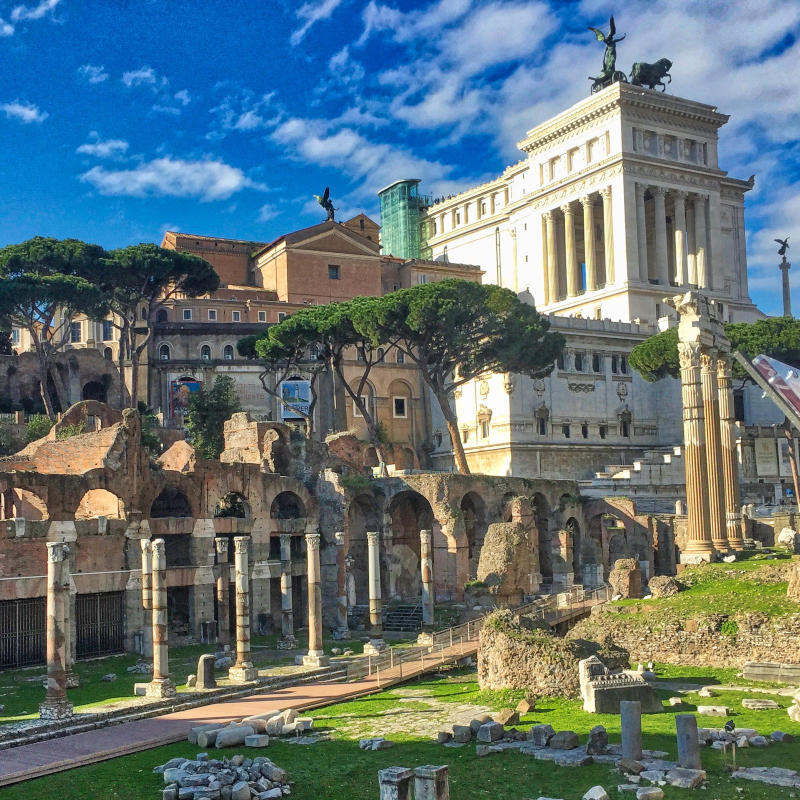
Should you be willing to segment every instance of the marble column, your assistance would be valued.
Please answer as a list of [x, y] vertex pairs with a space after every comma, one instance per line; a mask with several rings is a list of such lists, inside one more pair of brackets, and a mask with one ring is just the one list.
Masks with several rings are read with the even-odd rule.
[[168, 649], [168, 627], [165, 544], [164, 539], [156, 539], [151, 542], [152, 554], [152, 626], [153, 648], [153, 680], [145, 686], [147, 697], [167, 698], [176, 696], [176, 690], [169, 676]]
[[142, 640], [142, 655], [146, 660], [151, 660], [153, 656], [152, 604], [152, 543], [150, 539], [141, 539], [140, 544], [141, 550], [142, 596], [142, 606], [144, 610], [144, 620]]
[[281, 643], [285, 649], [290, 649], [296, 645], [296, 638], [294, 632], [293, 609], [292, 570], [291, 539], [291, 533], [280, 533], [281, 573], [280, 581], [281, 591], [281, 606], [282, 610], [281, 623]]
[[706, 197], [703, 195], [696, 195], [693, 201], [695, 221], [695, 258], [696, 282], [699, 288], [707, 288], [709, 285], [707, 271], [707, 245], [706, 222]]
[[584, 255], [586, 282], [586, 291], [591, 292], [597, 290], [597, 283], [594, 228], [594, 218], [593, 195], [587, 195], [581, 199], [583, 210], [584, 232]]
[[645, 198], [646, 185], [641, 183], [635, 183], [635, 189], [636, 205], [637, 236], [639, 267], [639, 277], [642, 283], [649, 283], [648, 255]]
[[64, 542], [47, 542], [47, 569], [46, 640], [47, 673], [45, 698], [39, 709], [40, 719], [57, 720], [70, 717], [73, 713], [73, 705], [66, 697], [66, 670], [65, 607], [68, 595], [65, 591], [63, 578], [64, 564], [69, 554], [69, 548]]
[[412, 800], [413, 796], [412, 789], [412, 779], [415, 775], [410, 768], [394, 766], [379, 770], [378, 775], [379, 782], [380, 800]]
[[580, 288], [580, 281], [579, 268], [576, 248], [575, 243], [575, 233], [574, 216], [572, 208], [570, 204], [565, 204], [561, 208], [564, 218], [565, 242], [565, 260], [567, 291], [568, 297], [576, 297]]
[[708, 501], [708, 476], [706, 472], [706, 451], [704, 413], [701, 385], [700, 366], [700, 346], [694, 343], [678, 342], [681, 377], [683, 412], [684, 453], [687, 499], [687, 542], [681, 554], [681, 560], [693, 560], [697, 557], [710, 558], [713, 551], [710, 529]]
[[322, 628], [322, 599], [320, 579], [320, 545], [321, 537], [319, 533], [308, 533], [305, 537], [307, 548], [308, 621], [308, 653], [303, 659], [304, 665], [318, 667], [327, 665], [329, 660], [324, 654]]
[[365, 646], [364, 653], [371, 653], [378, 652], [386, 646], [382, 638], [383, 634], [382, 619], [382, 598], [380, 564], [380, 534], [376, 531], [367, 531], [368, 559], [369, 617], [370, 615], [371, 636], [370, 647]]
[[548, 273], [547, 277], [548, 283], [548, 288], [549, 302], [554, 303], [558, 302], [559, 292], [558, 269], [558, 264], [555, 235], [555, 223], [553, 210], [548, 210], [544, 215], [546, 226], [547, 256]]
[[674, 207], [673, 219], [674, 229], [675, 281], [678, 286], [684, 287], [688, 286], [688, 244], [685, 201], [687, 196], [687, 192], [680, 190], [672, 192]]
[[421, 599], [423, 632], [431, 631], [434, 627], [434, 595], [432, 534], [431, 530], [420, 530], [420, 551], [422, 594]]
[[215, 588], [217, 603], [217, 641], [220, 646], [230, 645], [231, 641], [230, 632], [230, 568], [228, 557], [229, 544], [227, 537], [216, 537], [214, 541], [216, 556], [216, 571]]
[[732, 386], [731, 363], [730, 354], [718, 355], [717, 364], [717, 374], [719, 402], [721, 453], [724, 488], [724, 504], [726, 533], [728, 544], [733, 550], [744, 550], [742, 527], [738, 455], [736, 446], [734, 404]]
[[250, 536], [236, 536], [234, 540], [234, 576], [236, 603], [236, 663], [229, 670], [229, 679], [235, 682], [247, 682], [257, 679], [258, 673], [251, 660], [250, 639], [250, 583], [248, 548]]
[[613, 229], [612, 196], [612, 188], [608, 186], [600, 190], [603, 201], [604, 237], [605, 271], [605, 282], [606, 286], [614, 285], [615, 279], [614, 250]]
[[666, 190], [662, 187], [655, 186], [651, 189], [654, 201], [655, 245], [655, 252], [658, 280], [660, 284], [666, 286], [670, 286], [668, 257], [665, 200]]
[[621, 700], [619, 704], [621, 729], [621, 746], [623, 758], [637, 761], [642, 758], [641, 702]]
[[675, 718], [677, 737], [678, 763], [679, 767], [686, 769], [698, 770], [702, 769], [698, 729], [696, 717], [690, 714], [677, 714]]
[[65, 619], [64, 626], [65, 648], [65, 662], [66, 688], [77, 688], [80, 684], [79, 677], [74, 671], [74, 644], [73, 636], [76, 593], [76, 588], [71, 576], [70, 560], [68, 556], [63, 563], [63, 574], [65, 598]]
[[414, 768], [414, 800], [450, 800], [449, 783], [449, 765], [425, 765]]
[[335, 536], [337, 559], [337, 612], [336, 616], [337, 622], [337, 638], [345, 639], [350, 637], [348, 623], [347, 580], [345, 545], [345, 536], [344, 532], [335, 532]]
[[719, 396], [717, 372], [717, 350], [710, 350], [701, 354], [701, 375], [706, 445], [710, 528], [712, 544], [716, 551], [725, 552], [729, 551], [725, 525], [723, 482], [720, 422]]

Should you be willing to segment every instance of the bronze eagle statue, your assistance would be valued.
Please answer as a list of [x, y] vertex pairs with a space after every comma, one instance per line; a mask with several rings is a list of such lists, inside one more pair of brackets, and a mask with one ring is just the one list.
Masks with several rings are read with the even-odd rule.
[[326, 186], [325, 190], [322, 196], [317, 195], [313, 195], [319, 204], [327, 213], [327, 221], [334, 221], [335, 211], [336, 211], [330, 198], [330, 192], [329, 187]]
[[786, 252], [789, 248], [788, 242], [790, 237], [788, 236], [783, 240], [776, 238], [774, 241], [780, 245], [780, 247], [778, 251], [778, 255], [785, 256]]

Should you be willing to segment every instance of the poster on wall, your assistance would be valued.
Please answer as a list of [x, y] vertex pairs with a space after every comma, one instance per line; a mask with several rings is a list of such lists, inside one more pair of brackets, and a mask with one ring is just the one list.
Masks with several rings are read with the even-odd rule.
[[311, 401], [310, 380], [292, 379], [281, 382], [281, 395], [283, 402], [281, 405], [281, 418], [284, 420], [300, 420], [304, 418], [300, 414], [296, 413], [291, 409], [297, 409], [304, 414], [308, 414]]
[[202, 381], [182, 379], [184, 380], [174, 380], [170, 382], [170, 400], [171, 416], [186, 415], [189, 409], [189, 398], [191, 394], [199, 391], [202, 385]]
[[755, 448], [756, 468], [759, 476], [778, 476], [778, 465], [776, 449], [776, 440], [773, 438], [755, 438]]

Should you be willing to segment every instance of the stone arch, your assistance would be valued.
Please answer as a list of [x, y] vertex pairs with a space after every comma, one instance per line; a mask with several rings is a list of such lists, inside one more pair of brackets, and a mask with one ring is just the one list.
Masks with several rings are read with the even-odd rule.
[[162, 308], [157, 311], [156, 316], [156, 323], [164, 323], [168, 321], [168, 313], [166, 309]]
[[405, 490], [393, 496], [387, 508], [389, 530], [385, 531], [384, 542], [383, 561], [385, 565], [383, 587], [384, 596], [390, 601], [415, 602], [419, 601], [421, 590], [420, 559], [420, 541], [419, 532], [424, 529], [433, 530], [434, 514], [430, 503], [424, 496], [413, 490]]
[[182, 517], [192, 517], [193, 515], [189, 501], [185, 493], [177, 487], [167, 485], [155, 499], [152, 504], [150, 510], [149, 518]]
[[13, 488], [4, 493], [3, 506], [4, 518], [22, 518], [33, 521], [48, 520], [50, 516], [46, 502], [34, 492], [27, 489]]
[[460, 509], [462, 513], [468, 550], [469, 564], [469, 579], [475, 579], [481, 550], [488, 526], [486, 503], [476, 491], [469, 491], [461, 498]]
[[279, 493], [273, 500], [270, 507], [270, 517], [273, 519], [287, 520], [305, 518], [307, 516], [306, 507], [302, 499], [293, 491], [286, 490]]
[[85, 520], [101, 516], [111, 519], [125, 519], [125, 503], [119, 496], [105, 489], [90, 489], [82, 497], [74, 514], [75, 520]]
[[348, 557], [347, 572], [347, 592], [349, 600], [355, 600], [356, 605], [368, 605], [368, 552], [366, 531], [380, 531], [382, 526], [382, 511], [384, 500], [382, 494], [362, 492], [352, 499], [347, 511]]
[[550, 505], [546, 497], [540, 493], [536, 493], [533, 498], [533, 505], [534, 517], [538, 535], [538, 544], [540, 568], [543, 583], [552, 583], [553, 575], [552, 540], [552, 534], [550, 526], [551, 518], [551, 512]]
[[596, 514], [589, 521], [582, 543], [583, 584], [588, 586], [601, 583], [608, 577], [608, 558], [605, 554], [607, 541], [604, 545], [603, 520], [603, 514]]
[[581, 582], [582, 566], [582, 551], [581, 530], [580, 525], [575, 517], [569, 517], [565, 524], [564, 528], [569, 535], [570, 540], [569, 544], [572, 552], [572, 561], [571, 566], [575, 582]]
[[107, 390], [106, 386], [102, 381], [92, 380], [83, 385], [81, 393], [81, 399], [85, 401], [91, 400], [103, 403], [107, 403]]
[[244, 496], [238, 492], [230, 492], [219, 500], [215, 507], [213, 515], [214, 518], [239, 518], [248, 519], [252, 517], [252, 513], [250, 505]]

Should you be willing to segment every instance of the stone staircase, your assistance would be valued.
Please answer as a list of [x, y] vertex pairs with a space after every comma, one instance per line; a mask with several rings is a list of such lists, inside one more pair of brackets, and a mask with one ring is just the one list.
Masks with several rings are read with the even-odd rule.
[[415, 632], [420, 631], [422, 627], [422, 610], [420, 604], [394, 604], [384, 609], [382, 617], [384, 630], [392, 631]]
[[359, 631], [359, 626], [363, 626], [363, 629], [369, 629], [369, 606], [365, 604], [351, 606], [348, 610], [348, 627], [350, 631]]

